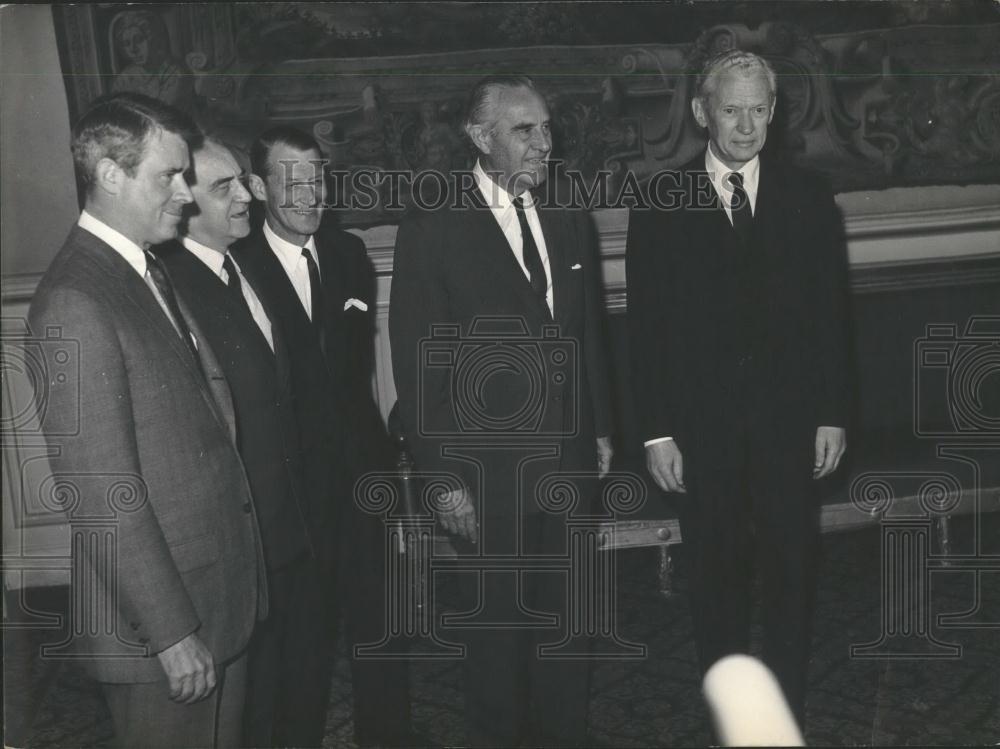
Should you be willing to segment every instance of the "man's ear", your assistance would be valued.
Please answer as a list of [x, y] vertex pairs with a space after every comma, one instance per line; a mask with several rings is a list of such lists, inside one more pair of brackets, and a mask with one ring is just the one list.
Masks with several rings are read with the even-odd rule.
[[124, 171], [116, 161], [106, 157], [100, 160], [96, 166], [94, 174], [96, 187], [109, 194], [116, 195], [120, 192], [123, 180], [127, 176]]
[[491, 152], [491, 138], [489, 133], [483, 125], [479, 124], [471, 125], [467, 128], [467, 133], [474, 144], [481, 153], [488, 154]]
[[[696, 96], [692, 100], [691, 104], [693, 113], [696, 121], [703, 128], [708, 126], [708, 121], [703, 104], [700, 98]], [[772, 108], [772, 116], [773, 114], [773, 106]]]
[[258, 175], [251, 173], [248, 177], [248, 183], [250, 191], [254, 198], [262, 202], [266, 202], [267, 196], [265, 181]]

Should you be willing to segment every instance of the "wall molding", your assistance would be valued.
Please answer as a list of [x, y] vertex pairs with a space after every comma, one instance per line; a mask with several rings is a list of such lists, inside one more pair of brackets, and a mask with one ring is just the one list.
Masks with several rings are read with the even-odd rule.
[[[844, 216], [851, 270], [851, 289], [859, 293], [996, 282], [1000, 273], [1000, 204], [984, 205], [932, 207], [919, 210], [873, 212]], [[628, 211], [624, 209], [610, 209], [593, 212], [598, 231], [609, 309], [617, 311], [617, 295], [624, 291], [624, 261], [627, 236]], [[393, 268], [393, 251], [397, 229], [396, 225], [384, 225], [362, 230], [350, 230], [364, 240], [376, 274], [381, 280], [389, 281]], [[0, 284], [0, 301], [4, 307], [29, 303], [42, 273], [5, 275]], [[885, 241], [921, 238], [946, 240], [927, 249], [913, 242], [885, 247]], [[388, 304], [380, 290], [378, 304]]]

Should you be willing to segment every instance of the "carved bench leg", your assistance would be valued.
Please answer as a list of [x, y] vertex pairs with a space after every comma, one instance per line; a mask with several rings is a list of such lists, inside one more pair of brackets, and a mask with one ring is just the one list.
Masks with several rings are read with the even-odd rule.
[[[945, 557], [951, 556], [950, 516], [943, 515], [935, 518], [935, 528], [941, 556]], [[948, 561], [942, 561], [943, 566], [951, 566]]]
[[659, 547], [658, 579], [659, 583], [659, 591], [662, 596], [666, 598], [672, 597], [673, 593], [673, 564], [670, 552], [670, 546], [665, 544]]

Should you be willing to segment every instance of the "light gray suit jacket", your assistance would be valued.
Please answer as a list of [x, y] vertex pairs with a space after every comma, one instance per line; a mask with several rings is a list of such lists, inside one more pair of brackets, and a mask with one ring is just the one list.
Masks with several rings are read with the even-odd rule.
[[[66, 501], [74, 531], [73, 632], [91, 673], [107, 682], [148, 682], [164, 678], [156, 653], [196, 631], [219, 664], [237, 655], [246, 646], [256, 619], [266, 615], [267, 599], [259, 531], [245, 471], [236, 449], [233, 407], [227, 383], [212, 351], [179, 296], [181, 311], [199, 343], [201, 372], [146, 284], [117, 252], [87, 231], [75, 226], [37, 288], [29, 313], [32, 332], [40, 338], [56, 335], [79, 345], [79, 364], [47, 361], [48, 369], [69, 379], [40, 393], [41, 422], [51, 447], [57, 449], [49, 491]], [[54, 347], [41, 344], [38, 349], [48, 355]]]

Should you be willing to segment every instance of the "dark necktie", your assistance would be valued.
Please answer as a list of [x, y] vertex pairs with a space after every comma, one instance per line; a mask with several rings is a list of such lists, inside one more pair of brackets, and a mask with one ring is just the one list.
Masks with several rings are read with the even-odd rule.
[[153, 253], [146, 250], [145, 254], [147, 261], [147, 270], [162, 298], [182, 339], [185, 343], [195, 363], [201, 372], [200, 360], [191, 334], [186, 322], [179, 309], [172, 283], [159, 260]]
[[528, 271], [531, 288], [540, 299], [543, 305], [548, 309], [546, 297], [547, 287], [547, 280], [540, 254], [527, 221], [523, 199], [523, 195], [513, 201], [519, 221], [522, 237], [522, 253], [524, 265]]
[[241, 309], [245, 310], [252, 315], [248, 304], [242, 290], [242, 284], [236, 267], [230, 256], [226, 253], [223, 263], [223, 268], [227, 274], [227, 288], [233, 300]]
[[317, 333], [320, 347], [325, 357], [326, 349], [322, 310], [324, 309], [322, 284], [317, 264], [308, 248], [302, 248], [302, 254], [306, 261], [310, 280], [311, 314], [312, 323]]
[[317, 265], [312, 255], [307, 248], [302, 248], [302, 256], [306, 259], [310, 283], [311, 307], [311, 318], [314, 325], [319, 325], [323, 307], [323, 293], [320, 275]]
[[743, 185], [743, 175], [738, 172], [731, 172], [728, 176], [728, 180], [733, 189], [731, 204], [732, 223], [734, 228], [745, 244], [749, 244], [752, 235], [753, 223], [753, 216], [748, 196]]

